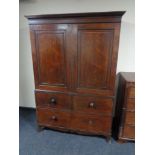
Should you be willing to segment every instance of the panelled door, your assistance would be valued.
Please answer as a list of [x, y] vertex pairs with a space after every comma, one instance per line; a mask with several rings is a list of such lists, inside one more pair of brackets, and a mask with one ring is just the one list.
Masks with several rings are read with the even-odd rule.
[[105, 95], [113, 95], [114, 91], [116, 71], [117, 56], [118, 48], [120, 25], [119, 23], [98, 23], [96, 24], [54, 24], [30, 25], [31, 38], [33, 61], [35, 80], [35, 84], [36, 88], [41, 89], [61, 91], [70, 91], [80, 93], [90, 93]]
[[115, 23], [112, 24], [106, 23], [102, 24], [83, 24], [73, 25], [74, 29], [76, 29], [76, 34], [75, 32], [76, 38], [73, 40], [75, 45], [74, 46], [75, 48], [73, 52], [74, 52], [74, 59], [73, 57], [74, 63], [74, 89], [76, 92], [83, 93], [92, 93], [106, 95], [113, 95], [114, 91], [115, 81], [116, 67], [118, 44], [119, 39], [118, 37], [120, 25]]
[[31, 41], [33, 46], [32, 48], [34, 67], [35, 80], [35, 84], [36, 88], [37, 88], [61, 91], [65, 91], [69, 90], [70, 86], [70, 65], [71, 67], [69, 52], [68, 47], [69, 49], [70, 32], [70, 28], [68, 24], [49, 24], [45, 25], [34, 25], [30, 26], [31, 32]]

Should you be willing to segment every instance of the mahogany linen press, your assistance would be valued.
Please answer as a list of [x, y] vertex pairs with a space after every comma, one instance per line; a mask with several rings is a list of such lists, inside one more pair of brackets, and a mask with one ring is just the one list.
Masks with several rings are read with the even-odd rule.
[[38, 15], [26, 16], [29, 23], [34, 72], [35, 82], [35, 88], [36, 108], [38, 127], [46, 127], [57, 130], [85, 134], [105, 136], [108, 141], [111, 137], [112, 121], [114, 113], [115, 84], [117, 60], [119, 43], [120, 29], [122, 15], [126, 12], [120, 11], [116, 12], [108, 12], [86, 13], [60, 14]]

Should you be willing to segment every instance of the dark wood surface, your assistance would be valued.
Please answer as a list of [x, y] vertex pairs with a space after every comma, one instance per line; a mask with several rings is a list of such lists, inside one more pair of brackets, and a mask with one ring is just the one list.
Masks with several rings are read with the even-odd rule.
[[118, 74], [118, 82], [117, 97], [115, 115], [113, 123], [113, 128], [114, 136], [120, 141], [125, 141], [130, 140], [134, 141], [135, 139], [135, 74], [132, 72], [122, 72]]
[[[111, 133], [111, 129], [114, 106], [113, 99], [115, 96], [115, 89], [116, 69], [119, 43], [120, 25], [121, 19], [124, 12], [109, 12], [105, 13], [86, 13], [70, 14], [26, 16], [29, 21], [32, 52], [35, 83], [35, 89], [37, 112], [38, 124], [42, 126], [73, 131], [80, 132], [104, 135], [109, 139]], [[128, 94], [131, 96], [134, 94]]]

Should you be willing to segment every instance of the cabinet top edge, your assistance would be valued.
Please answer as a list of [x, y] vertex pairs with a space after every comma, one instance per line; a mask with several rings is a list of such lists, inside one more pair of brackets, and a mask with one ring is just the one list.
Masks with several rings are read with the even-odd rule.
[[135, 72], [120, 72], [120, 74], [127, 82], [131, 82], [134, 83], [135, 81]]
[[114, 16], [119, 17], [117, 16], [122, 17], [123, 15], [126, 11], [113, 11], [111, 12], [94, 12], [80, 13], [76, 13], [60, 14], [50, 14], [34, 15], [25, 15], [25, 16], [28, 20], [35, 19], [42, 19], [57, 18], [70, 18], [74, 17], [74, 18], [78, 17], [76, 18], [81, 17], [103, 17], [108, 16], [108, 17], [112, 16], [110, 17], [116, 17]]

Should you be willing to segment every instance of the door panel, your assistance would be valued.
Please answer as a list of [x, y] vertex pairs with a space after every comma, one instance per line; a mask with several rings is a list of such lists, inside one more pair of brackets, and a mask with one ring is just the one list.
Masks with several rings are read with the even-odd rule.
[[108, 85], [107, 80], [108, 76], [108, 72], [110, 68], [109, 62], [110, 60], [111, 48], [113, 36], [113, 31], [111, 30], [79, 30], [78, 33], [78, 81], [78, 87], [81, 88], [102, 89], [106, 88]]
[[36, 88], [41, 89], [54, 90], [59, 91], [64, 91], [69, 89], [70, 83], [70, 77], [69, 73], [70, 67], [70, 59], [67, 58], [69, 54], [67, 49], [68, 47], [67, 43], [68, 45], [67, 39], [70, 35], [68, 31], [69, 27], [69, 25], [65, 24], [44, 24], [42, 25], [36, 25], [32, 27], [31, 32], [31, 41], [33, 46], [32, 49], [33, 58], [34, 66], [35, 84]]
[[77, 29], [77, 49], [75, 57], [77, 58], [75, 61], [75, 78], [74, 76], [75, 82], [75, 90], [80, 93], [91, 93], [105, 95], [110, 95], [108, 96], [114, 95], [115, 80], [116, 72], [116, 68], [118, 49], [120, 26], [120, 24], [116, 23], [110, 23], [112, 24], [106, 23], [102, 24], [98, 23], [100, 24], [80, 24], [76, 25]]
[[66, 84], [65, 65], [65, 57], [64, 42], [65, 32], [58, 31], [53, 32], [43, 31], [37, 33], [38, 52], [39, 70], [39, 83], [43, 85], [48, 85], [65, 86]]

